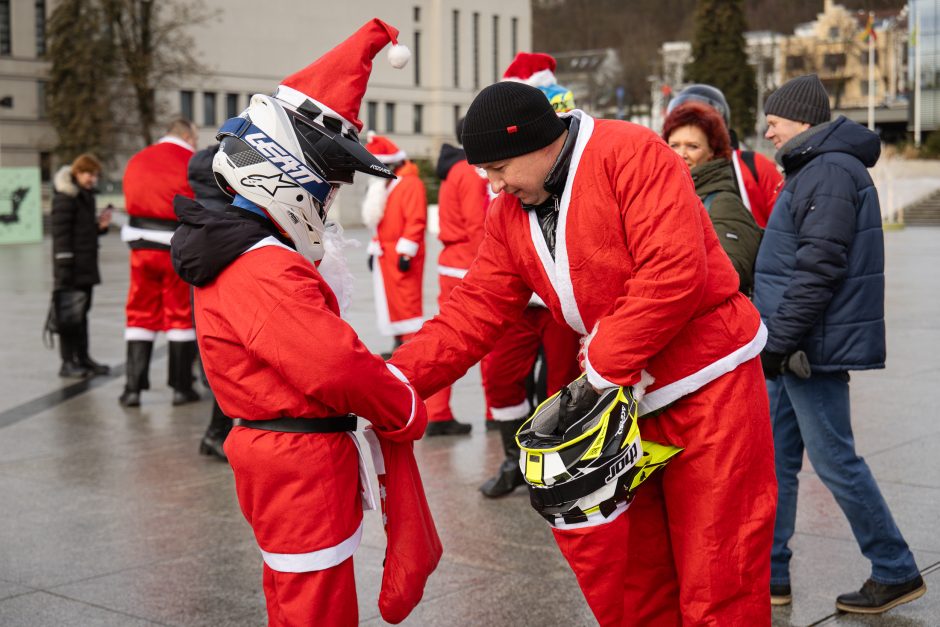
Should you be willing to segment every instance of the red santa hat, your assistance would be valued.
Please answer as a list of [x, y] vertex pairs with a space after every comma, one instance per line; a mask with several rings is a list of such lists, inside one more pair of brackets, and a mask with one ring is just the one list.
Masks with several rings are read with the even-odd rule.
[[403, 161], [407, 159], [407, 154], [388, 138], [369, 131], [367, 134], [367, 140], [366, 149], [382, 163], [386, 165]]
[[558, 83], [554, 74], [556, 67], [556, 60], [550, 55], [543, 53], [535, 53], [519, 52], [504, 73], [502, 80], [521, 82], [534, 87], [547, 87]]
[[363, 124], [358, 118], [359, 110], [371, 72], [373, 57], [389, 43], [393, 44], [387, 54], [392, 67], [403, 68], [410, 58], [411, 54], [407, 47], [397, 43], [399, 31], [381, 20], [374, 18], [361, 27], [358, 31], [308, 66], [284, 79], [275, 92], [274, 97], [298, 108], [308, 100], [326, 115], [338, 119], [347, 127], [361, 131]]

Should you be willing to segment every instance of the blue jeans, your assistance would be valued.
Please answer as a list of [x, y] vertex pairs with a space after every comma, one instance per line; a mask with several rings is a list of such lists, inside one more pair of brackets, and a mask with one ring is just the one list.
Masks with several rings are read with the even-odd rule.
[[787, 545], [794, 532], [798, 487], [797, 475], [801, 468], [804, 448], [814, 469], [826, 487], [831, 491], [849, 522], [862, 554], [872, 562], [871, 578], [882, 584], [895, 584], [908, 581], [919, 573], [913, 556], [895, 523], [867, 464], [856, 452], [850, 417], [849, 380], [848, 373], [815, 374], [805, 381], [787, 373], [767, 382], [775, 448], [775, 463], [778, 486], [778, 503], [771, 560], [771, 584], [789, 584], [789, 564], [792, 552]]

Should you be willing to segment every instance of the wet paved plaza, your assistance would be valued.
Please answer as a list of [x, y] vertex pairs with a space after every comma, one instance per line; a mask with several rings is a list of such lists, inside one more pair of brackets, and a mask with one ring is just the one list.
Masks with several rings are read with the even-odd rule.
[[[143, 407], [127, 411], [116, 404], [124, 382], [121, 373], [79, 384], [58, 379], [58, 355], [42, 347], [41, 332], [51, 290], [50, 243], [0, 247], [0, 326], [3, 336], [0, 382], [0, 626], [264, 625], [260, 555], [235, 500], [231, 471], [222, 463], [197, 455], [198, 441], [208, 421], [210, 400], [174, 409], [165, 383], [166, 355], [158, 347], [151, 370], [152, 390], [143, 394]], [[774, 611], [774, 625], [882, 625], [898, 627], [940, 626], [940, 229], [909, 229], [885, 233], [887, 260], [888, 369], [853, 374], [852, 399], [857, 448], [869, 463], [930, 587], [927, 596], [878, 618], [861, 618], [834, 614], [834, 596], [858, 587], [870, 572], [840, 511], [807, 462], [803, 471], [792, 569], [794, 604]], [[524, 490], [499, 501], [485, 500], [476, 490], [502, 459], [498, 435], [483, 430], [483, 403], [476, 367], [453, 389], [457, 417], [475, 424], [471, 437], [435, 438], [416, 443], [416, 454], [446, 553], [409, 625], [593, 625], [591, 615], [545, 524], [530, 508]], [[115, 233], [102, 240], [102, 285], [95, 290], [91, 320], [92, 354], [112, 366], [123, 363], [123, 307], [127, 284], [127, 251]], [[361, 622], [382, 625], [376, 605], [385, 543], [378, 514], [367, 512], [363, 541], [355, 557]], [[377, 334], [363, 248], [350, 253], [359, 291], [349, 320], [374, 352], [388, 350], [391, 342]], [[425, 273], [427, 313], [436, 311], [436, 267], [430, 262]], [[363, 242], [366, 232], [352, 229], [348, 234]]]

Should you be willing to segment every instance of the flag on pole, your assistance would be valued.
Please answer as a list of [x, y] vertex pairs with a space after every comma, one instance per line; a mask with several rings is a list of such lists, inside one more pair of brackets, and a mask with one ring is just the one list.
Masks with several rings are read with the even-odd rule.
[[869, 13], [867, 22], [866, 26], [864, 30], [860, 36], [860, 40], [866, 42], [870, 39], [877, 41], [877, 35], [874, 29], [874, 21], [873, 14]]

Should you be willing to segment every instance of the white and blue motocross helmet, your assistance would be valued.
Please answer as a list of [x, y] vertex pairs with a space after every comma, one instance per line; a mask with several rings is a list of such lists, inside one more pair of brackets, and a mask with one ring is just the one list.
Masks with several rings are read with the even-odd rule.
[[302, 254], [313, 262], [323, 257], [322, 236], [328, 210], [340, 186], [352, 182], [354, 173], [358, 171], [385, 178], [395, 178], [395, 174], [368, 152], [359, 142], [357, 130], [337, 113], [283, 84], [272, 96], [257, 94], [252, 97], [248, 106], [239, 116], [226, 121], [216, 135], [221, 144], [213, 160], [213, 169], [218, 185], [229, 194], [236, 193], [265, 210], [294, 243]]

